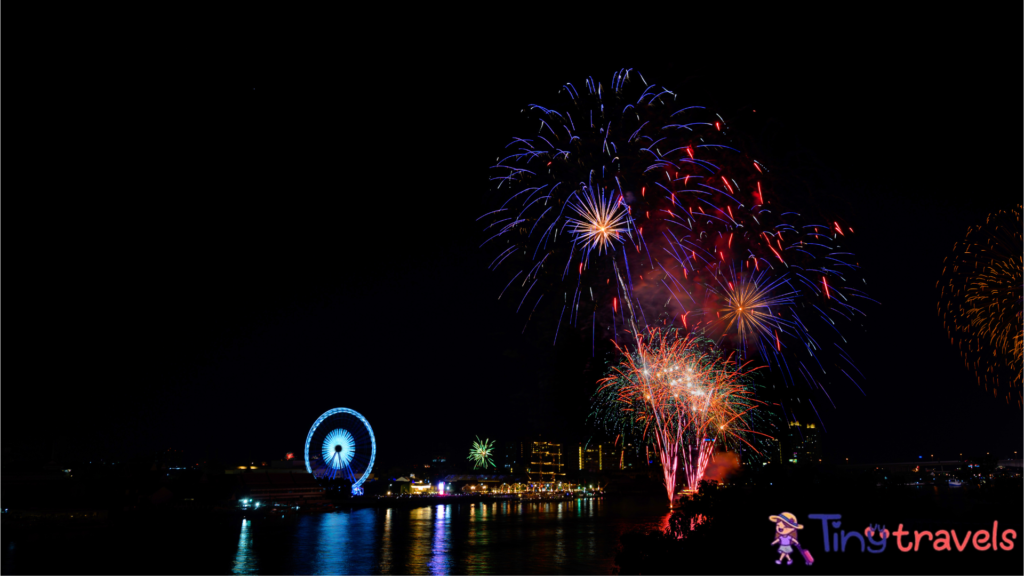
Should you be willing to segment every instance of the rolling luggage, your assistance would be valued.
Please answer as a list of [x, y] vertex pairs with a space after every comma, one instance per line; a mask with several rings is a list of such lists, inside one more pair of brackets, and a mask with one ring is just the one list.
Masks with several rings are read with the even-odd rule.
[[798, 544], [795, 546], [802, 556], [808, 566], [813, 565], [814, 561], [813, 557], [810, 552], [805, 550]]

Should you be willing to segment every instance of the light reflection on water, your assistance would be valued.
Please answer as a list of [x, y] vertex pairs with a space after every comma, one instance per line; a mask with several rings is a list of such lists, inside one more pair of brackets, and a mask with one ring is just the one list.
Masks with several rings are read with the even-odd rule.
[[556, 563], [560, 565], [564, 563], [566, 559], [564, 530], [564, 526], [562, 522], [563, 514], [563, 507], [566, 503], [560, 502], [557, 505], [557, 515], [556, 517], [558, 521], [555, 531], [555, 553], [554, 555]]
[[[372, 508], [353, 511], [301, 516], [294, 526], [294, 535], [290, 549], [274, 550], [275, 554], [284, 553], [289, 555], [292, 564], [286, 572], [308, 574], [334, 574], [365, 573], [376, 565], [379, 551], [375, 527], [379, 518], [385, 513]], [[272, 534], [266, 534], [266, 538], [277, 538], [279, 531]]]
[[383, 534], [381, 544], [381, 556], [380, 569], [382, 573], [390, 573], [392, 564], [392, 554], [393, 546], [391, 540], [391, 530], [393, 510], [389, 508], [384, 512], [384, 523]]
[[248, 574], [257, 573], [257, 566], [256, 559], [251, 552], [251, 538], [250, 527], [251, 521], [243, 518], [238, 543], [238, 549], [236, 554], [232, 572], [235, 574]]
[[434, 515], [433, 528], [431, 558], [429, 564], [430, 574], [449, 574], [449, 560], [448, 556], [449, 546], [449, 511], [450, 505], [437, 505], [432, 510]]
[[656, 526], [667, 519], [664, 506], [633, 505], [595, 500], [580, 500], [576, 502], [443, 504], [410, 509], [365, 509], [294, 517], [287, 519], [264, 518], [242, 521], [232, 571], [236, 574], [275, 573], [330, 574], [611, 573], [620, 533], [641, 525]]

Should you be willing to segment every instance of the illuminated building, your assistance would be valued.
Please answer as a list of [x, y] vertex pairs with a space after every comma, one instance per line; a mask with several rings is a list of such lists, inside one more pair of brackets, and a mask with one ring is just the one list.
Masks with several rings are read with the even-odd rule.
[[632, 470], [638, 470], [648, 467], [648, 452], [644, 446], [636, 446], [630, 443], [619, 446], [616, 456], [618, 466], [615, 468], [623, 471]]
[[564, 469], [561, 443], [537, 440], [530, 443], [526, 469], [528, 481], [533, 484], [538, 485], [555, 484], [564, 480]]
[[591, 444], [585, 445], [581, 443], [578, 449], [579, 468], [581, 471], [594, 472], [617, 469], [618, 459], [612, 447], [599, 444]]
[[503, 474], [525, 475], [528, 484], [533, 484], [535, 489], [544, 490], [551, 488], [548, 484], [564, 482], [566, 465], [573, 466], [570, 454], [563, 454], [561, 443], [548, 441], [539, 438], [535, 440], [503, 442], [495, 455], [498, 471]]
[[413, 480], [410, 485], [411, 492], [414, 494], [437, 494], [440, 489], [440, 485], [432, 484], [425, 480]]
[[820, 433], [820, 429], [813, 423], [802, 424], [797, 421], [789, 421], [787, 426], [782, 435], [781, 442], [782, 459], [784, 463], [799, 464], [820, 462], [822, 458], [822, 449]]
[[460, 491], [464, 493], [508, 493], [522, 490], [517, 488], [521, 485], [514, 476], [496, 474], [450, 474], [439, 479], [453, 492]]

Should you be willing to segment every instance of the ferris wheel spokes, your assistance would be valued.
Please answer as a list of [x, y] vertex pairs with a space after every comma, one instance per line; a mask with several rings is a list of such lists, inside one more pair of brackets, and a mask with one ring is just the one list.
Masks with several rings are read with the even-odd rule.
[[361, 486], [369, 477], [376, 451], [375, 440], [372, 429], [366, 419], [356, 412], [346, 408], [336, 408], [326, 412], [314, 423], [307, 437], [305, 451], [307, 470], [318, 479], [328, 481], [342, 480], [351, 483], [353, 495], [363, 494]]

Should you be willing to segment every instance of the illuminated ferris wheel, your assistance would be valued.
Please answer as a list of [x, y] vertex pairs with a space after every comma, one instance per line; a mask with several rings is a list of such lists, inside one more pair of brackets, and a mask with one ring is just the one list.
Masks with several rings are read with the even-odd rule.
[[362, 485], [369, 476], [374, 461], [376, 449], [375, 440], [372, 429], [365, 418], [353, 410], [346, 408], [334, 408], [326, 412], [315, 421], [308, 434], [305, 445], [305, 460], [307, 471], [322, 480], [346, 480], [352, 483], [352, 492], [354, 496], [363, 494]]

